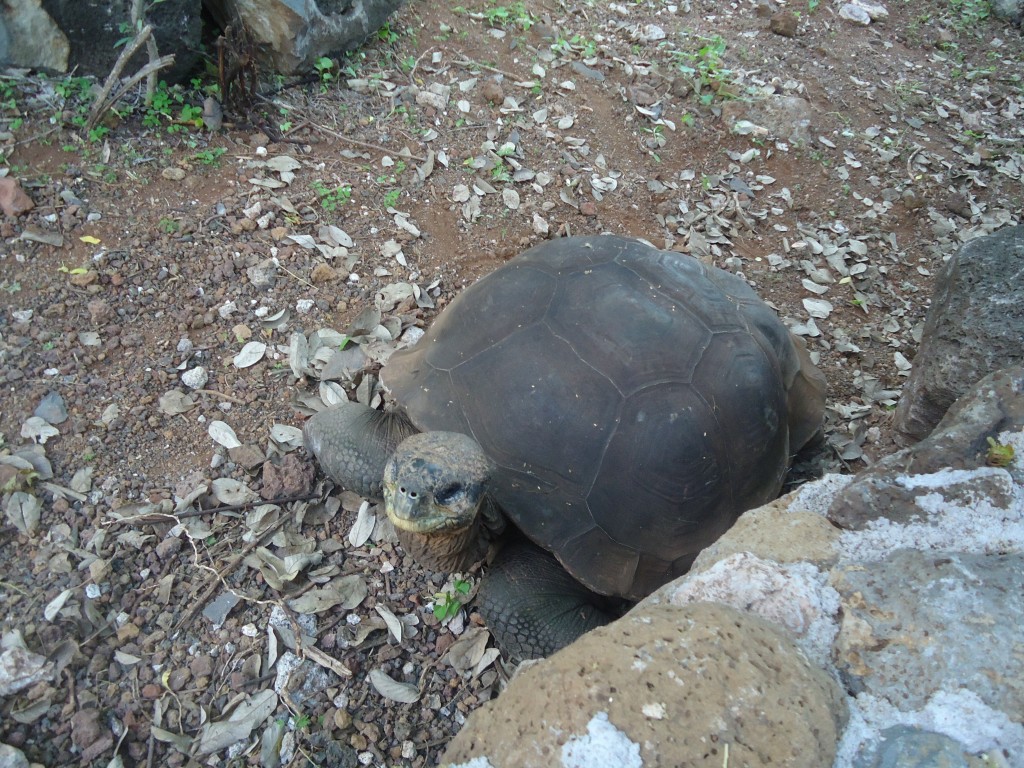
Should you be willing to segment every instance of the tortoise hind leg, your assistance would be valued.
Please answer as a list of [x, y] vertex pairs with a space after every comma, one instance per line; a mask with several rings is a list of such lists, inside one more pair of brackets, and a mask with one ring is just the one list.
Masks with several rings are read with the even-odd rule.
[[612, 601], [588, 590], [569, 575], [552, 555], [526, 540], [517, 540], [507, 544], [499, 553], [483, 579], [478, 597], [481, 612], [499, 647], [510, 656], [518, 660], [546, 657], [570, 643], [589, 630], [607, 624], [618, 615]]
[[347, 402], [319, 412], [307, 420], [303, 430], [304, 440], [307, 450], [314, 455], [326, 475], [343, 487], [366, 497], [381, 499], [385, 465], [399, 443], [407, 437], [418, 432], [406, 415], [400, 410], [378, 411], [357, 403]]

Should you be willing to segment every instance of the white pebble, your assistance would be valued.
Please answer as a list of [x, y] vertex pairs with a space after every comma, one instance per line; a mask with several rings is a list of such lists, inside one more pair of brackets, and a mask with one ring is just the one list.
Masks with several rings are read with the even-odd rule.
[[206, 369], [200, 365], [184, 372], [181, 377], [183, 384], [193, 389], [200, 389], [204, 387], [208, 381], [208, 375]]

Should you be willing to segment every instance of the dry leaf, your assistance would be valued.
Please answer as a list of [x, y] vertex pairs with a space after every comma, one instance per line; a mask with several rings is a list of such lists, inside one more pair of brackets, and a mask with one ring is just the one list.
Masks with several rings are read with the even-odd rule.
[[401, 643], [403, 635], [403, 625], [399, 618], [391, 611], [385, 607], [379, 604], [374, 607], [377, 612], [384, 620], [390, 633], [394, 638], [396, 642]]
[[224, 422], [219, 420], [215, 420], [210, 422], [208, 429], [208, 433], [215, 442], [229, 450], [241, 446], [241, 444], [232, 428]]
[[37, 531], [40, 520], [42, 505], [39, 499], [33, 495], [20, 491], [16, 491], [9, 497], [5, 510], [7, 520], [26, 536], [33, 536]]
[[374, 688], [384, 697], [393, 701], [409, 704], [417, 702], [420, 696], [418, 687], [407, 683], [402, 683], [394, 680], [381, 669], [372, 669], [369, 674], [369, 679]]
[[37, 416], [31, 416], [22, 425], [20, 433], [21, 437], [30, 439], [40, 444], [45, 444], [47, 440], [60, 434], [58, 430], [43, 419]]
[[366, 584], [359, 576], [350, 575], [337, 578], [322, 587], [312, 589], [298, 597], [287, 601], [288, 606], [297, 613], [308, 614], [315, 614], [338, 607], [344, 610], [351, 610], [358, 606], [365, 598], [368, 592]]
[[[31, 652], [21, 646], [14, 646], [6, 649], [0, 656], [0, 696], [8, 696], [41, 681], [53, 679], [53, 664], [43, 656]], [[5, 634], [5, 645], [7, 637]]]
[[376, 517], [367, 501], [362, 501], [358, 511], [357, 516], [348, 537], [350, 543], [354, 547], [361, 547], [368, 541], [373, 531], [376, 521]]
[[261, 342], [255, 341], [250, 341], [244, 345], [237, 355], [233, 358], [233, 363], [236, 368], [243, 369], [251, 366], [262, 360], [266, 353], [267, 345]]
[[279, 558], [267, 549], [262, 547], [257, 549], [253, 556], [246, 558], [245, 562], [258, 568], [266, 581], [274, 589], [280, 591], [284, 589], [287, 582], [293, 581], [307, 566], [318, 564], [322, 560], [323, 554], [318, 552], [294, 554], [283, 558]]
[[472, 627], [463, 633], [461, 637], [452, 644], [445, 657], [455, 670], [461, 675], [467, 675], [472, 672], [483, 657], [491, 634], [485, 629], [478, 627]]
[[214, 496], [221, 504], [235, 506], [255, 501], [259, 498], [258, 494], [242, 482], [231, 478], [215, 478], [211, 484], [211, 489]]
[[277, 694], [267, 688], [249, 697], [233, 710], [226, 719], [205, 724], [199, 738], [198, 754], [209, 754], [226, 748], [237, 742], [248, 738], [251, 732], [275, 712], [278, 704]]

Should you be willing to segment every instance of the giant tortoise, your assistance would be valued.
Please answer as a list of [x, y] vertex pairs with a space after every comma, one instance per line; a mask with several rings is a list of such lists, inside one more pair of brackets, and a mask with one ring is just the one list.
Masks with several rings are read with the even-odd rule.
[[698, 552], [724, 533], [742, 512], [778, 496], [792, 456], [821, 430], [825, 383], [800, 342], [742, 279], [683, 254], [658, 250], [640, 241], [616, 236], [558, 238], [530, 249], [463, 291], [434, 321], [420, 342], [391, 356], [381, 375], [399, 407], [382, 413], [353, 403], [321, 412], [306, 422], [305, 442], [326, 473], [342, 485], [365, 495], [380, 495], [405, 551], [424, 566], [437, 570], [461, 570], [482, 559], [508, 520], [512, 525], [481, 583], [480, 609], [502, 648], [517, 657], [544, 656], [609, 618], [615, 606], [603, 597], [637, 600], [688, 569]]

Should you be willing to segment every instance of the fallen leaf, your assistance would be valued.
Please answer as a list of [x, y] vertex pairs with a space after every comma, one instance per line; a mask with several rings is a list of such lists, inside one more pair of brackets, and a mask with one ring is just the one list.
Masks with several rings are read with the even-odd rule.
[[353, 547], [361, 547], [368, 541], [373, 531], [376, 521], [376, 517], [370, 507], [369, 502], [363, 501], [360, 506], [356, 519], [349, 533], [348, 540]]
[[233, 429], [223, 421], [215, 420], [210, 422], [208, 429], [208, 433], [213, 440], [220, 445], [228, 449], [236, 448], [242, 445]]
[[38, 416], [31, 416], [22, 425], [20, 433], [22, 437], [30, 439], [40, 444], [44, 444], [52, 437], [60, 436], [60, 431]]
[[249, 737], [250, 733], [274, 713], [278, 704], [278, 695], [271, 690], [266, 689], [249, 696], [231, 712], [226, 719], [207, 723], [201, 731], [197, 753], [202, 755], [217, 752]]
[[178, 415], [187, 412], [196, 406], [196, 402], [192, 397], [182, 391], [174, 389], [167, 392], [160, 396], [158, 403], [162, 412], [167, 415]]
[[368, 592], [366, 584], [359, 576], [350, 575], [334, 579], [325, 586], [309, 590], [300, 596], [287, 601], [288, 606], [297, 613], [308, 614], [320, 613], [337, 607], [343, 610], [351, 610], [357, 607], [365, 598]]
[[401, 643], [403, 635], [403, 625], [398, 617], [391, 611], [383, 605], [378, 604], [374, 607], [377, 612], [384, 620], [390, 633], [397, 643]]
[[[323, 554], [318, 552], [294, 554], [281, 559], [267, 549], [260, 547], [255, 552], [255, 565], [260, 571], [267, 583], [274, 589], [280, 591], [284, 589], [287, 582], [293, 581], [307, 566], [318, 564], [322, 560]], [[245, 562], [251, 562], [248, 557]]]
[[211, 484], [211, 490], [216, 499], [222, 504], [232, 506], [240, 505], [254, 501], [259, 498], [258, 494], [242, 482], [231, 478], [215, 478]]
[[9, 498], [5, 508], [5, 513], [8, 521], [13, 525], [23, 534], [27, 536], [33, 536], [37, 531], [40, 520], [42, 505], [39, 499], [33, 495], [20, 491], [15, 491]]
[[445, 657], [451, 666], [461, 675], [467, 675], [472, 672], [483, 657], [491, 634], [485, 629], [478, 627], [471, 627], [462, 634], [450, 647]]
[[390, 700], [402, 703], [410, 704], [418, 701], [420, 696], [418, 687], [411, 684], [399, 682], [393, 679], [380, 669], [372, 669], [368, 676], [371, 684], [381, 695]]
[[41, 681], [52, 679], [53, 673], [53, 664], [45, 657], [18, 646], [7, 648], [0, 656], [0, 696], [8, 696]]
[[236, 368], [242, 369], [250, 367], [262, 360], [266, 353], [267, 345], [261, 342], [255, 341], [251, 341], [246, 344], [233, 359], [233, 363]]

